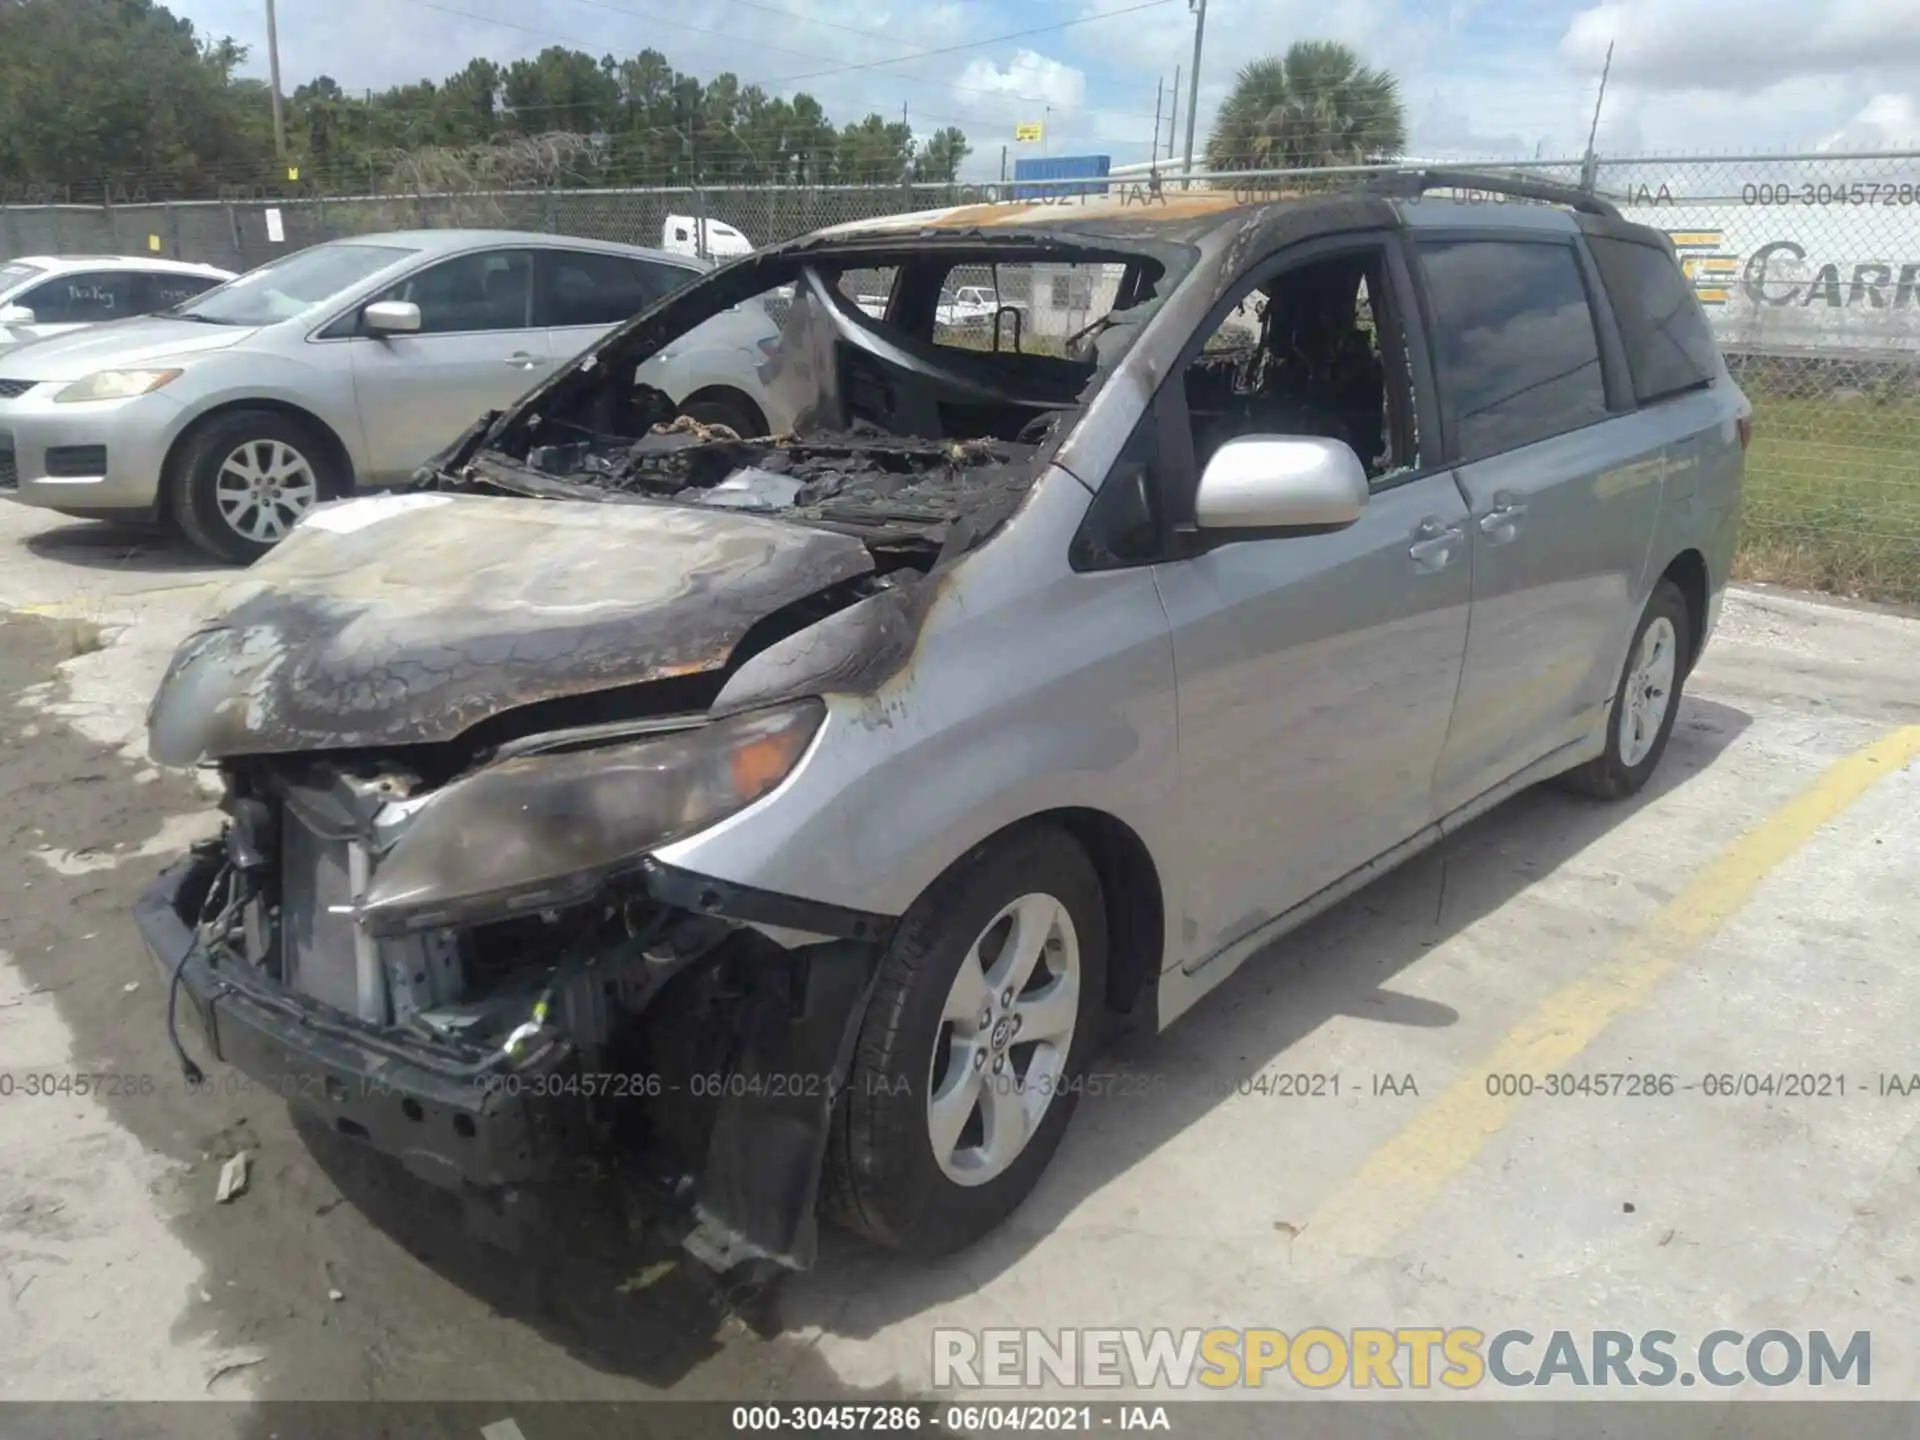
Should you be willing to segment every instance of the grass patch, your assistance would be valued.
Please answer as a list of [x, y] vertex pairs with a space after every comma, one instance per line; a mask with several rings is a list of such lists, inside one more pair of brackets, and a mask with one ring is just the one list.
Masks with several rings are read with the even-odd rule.
[[1755, 397], [1754, 434], [1747, 460], [1742, 542], [1735, 570], [1739, 577], [1863, 598], [1905, 601], [1920, 600], [1920, 402], [1885, 402], [1867, 398], [1780, 399]]

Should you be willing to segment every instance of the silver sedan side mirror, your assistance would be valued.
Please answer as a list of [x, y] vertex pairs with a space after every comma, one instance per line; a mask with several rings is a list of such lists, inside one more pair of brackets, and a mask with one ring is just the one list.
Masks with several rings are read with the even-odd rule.
[[1369, 493], [1364, 466], [1350, 446], [1337, 440], [1309, 437], [1248, 436], [1229, 440], [1214, 453], [1201, 477], [1195, 501], [1195, 528], [1208, 531], [1251, 529], [1338, 529], [1353, 524], [1362, 515]]
[[368, 331], [375, 334], [393, 334], [417, 332], [421, 328], [422, 318], [419, 306], [410, 302], [382, 301], [367, 305], [362, 312], [363, 324]]
[[30, 307], [17, 304], [0, 305], [0, 325], [30, 326], [36, 323], [35, 313]]

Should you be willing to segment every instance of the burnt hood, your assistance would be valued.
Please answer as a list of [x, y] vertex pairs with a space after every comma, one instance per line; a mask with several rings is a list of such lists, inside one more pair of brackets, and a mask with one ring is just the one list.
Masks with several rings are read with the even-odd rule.
[[216, 600], [211, 617], [178, 648], [148, 712], [150, 751], [163, 764], [236, 756], [447, 742], [486, 718], [532, 703], [720, 669], [754, 622], [795, 601], [870, 571], [871, 555], [850, 536], [751, 515], [682, 507], [412, 493], [356, 499], [318, 508]]

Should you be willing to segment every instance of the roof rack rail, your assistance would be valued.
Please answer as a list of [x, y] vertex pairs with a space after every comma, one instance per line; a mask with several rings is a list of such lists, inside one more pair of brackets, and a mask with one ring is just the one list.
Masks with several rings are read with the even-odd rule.
[[1625, 219], [1612, 201], [1574, 185], [1480, 171], [1431, 168], [1378, 177], [1366, 187], [1372, 193], [1416, 199], [1431, 190], [1456, 188], [1474, 190], [1565, 205], [1576, 210], [1614, 220]]

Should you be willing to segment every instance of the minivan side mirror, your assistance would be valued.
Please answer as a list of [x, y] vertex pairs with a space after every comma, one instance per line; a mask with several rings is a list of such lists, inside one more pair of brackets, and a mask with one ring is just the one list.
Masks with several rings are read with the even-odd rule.
[[11, 325], [28, 326], [36, 323], [35, 312], [29, 307], [17, 304], [0, 305], [0, 325]]
[[411, 302], [381, 301], [367, 305], [362, 312], [362, 321], [367, 331], [377, 335], [408, 333], [416, 332], [421, 328], [422, 318], [419, 306]]
[[1312, 437], [1248, 436], [1227, 441], [1213, 454], [1200, 479], [1195, 500], [1195, 528], [1204, 531], [1257, 530], [1336, 530], [1354, 524], [1363, 512], [1370, 492], [1363, 464], [1349, 445], [1337, 440]]

